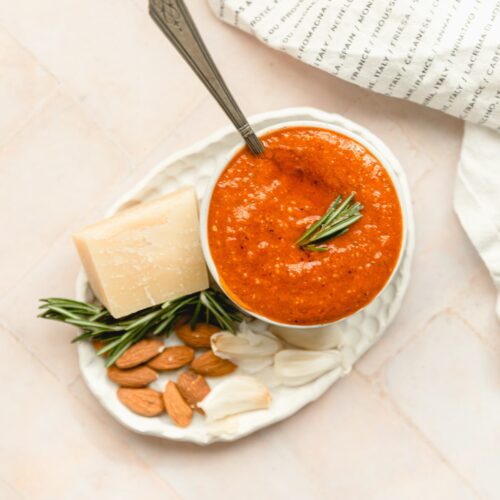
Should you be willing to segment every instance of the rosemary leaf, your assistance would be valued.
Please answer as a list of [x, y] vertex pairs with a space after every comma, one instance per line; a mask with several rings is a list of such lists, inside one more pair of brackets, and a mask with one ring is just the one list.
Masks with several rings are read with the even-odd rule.
[[324, 252], [328, 250], [328, 247], [324, 245], [327, 241], [340, 236], [348, 231], [352, 225], [362, 217], [361, 211], [364, 207], [358, 202], [354, 202], [355, 193], [353, 192], [343, 201], [340, 195], [335, 199], [321, 218], [310, 226], [296, 242], [296, 245], [305, 250]]
[[323, 252], [328, 251], [328, 247], [326, 246], [319, 246], [311, 244], [304, 246], [303, 248], [310, 251], [316, 251]]
[[297, 240], [296, 244], [299, 245], [304, 241], [308, 239], [315, 231], [326, 223], [329, 215], [331, 211], [335, 209], [341, 200], [341, 196], [339, 195], [330, 206], [324, 216], [310, 226], [302, 236]]
[[181, 316], [190, 315], [195, 324], [200, 317], [204, 317], [224, 329], [232, 332], [236, 331], [235, 324], [243, 320], [238, 310], [218, 291], [210, 289], [204, 291], [188, 295], [138, 312], [124, 318], [114, 319], [104, 306], [69, 299], [59, 298], [40, 299], [41, 318], [64, 322], [78, 327], [82, 332], [71, 341], [76, 342], [88, 340], [101, 340], [106, 344], [96, 353], [100, 355], [107, 355], [106, 366], [110, 366], [131, 346], [140, 340], [148, 336], [170, 334], [175, 323]]

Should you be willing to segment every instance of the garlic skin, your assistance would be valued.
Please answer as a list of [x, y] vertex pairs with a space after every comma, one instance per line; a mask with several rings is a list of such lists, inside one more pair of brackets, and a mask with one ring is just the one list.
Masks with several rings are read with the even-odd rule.
[[198, 405], [205, 413], [208, 422], [219, 420], [228, 416], [254, 410], [269, 408], [272, 398], [270, 391], [261, 381], [249, 376], [238, 376], [236, 375], [222, 382], [213, 388], [211, 391]]
[[265, 384], [269, 389], [273, 389], [281, 385], [281, 381], [277, 377], [274, 368], [274, 366], [270, 365], [256, 373], [253, 376], [258, 380]]
[[293, 346], [311, 350], [325, 350], [337, 347], [342, 344], [342, 330], [340, 325], [333, 327], [331, 325], [319, 328], [311, 329], [303, 328], [295, 329], [273, 325], [269, 329], [280, 338]]
[[228, 359], [238, 364], [244, 360], [260, 360], [270, 357], [271, 361], [262, 367], [268, 366], [272, 362], [272, 356], [281, 349], [282, 345], [280, 341], [273, 335], [268, 332], [255, 333], [247, 324], [242, 323], [238, 332], [235, 334], [225, 331], [215, 333], [211, 338], [211, 348], [216, 355], [224, 359]]
[[291, 349], [289, 350], [283, 350], [277, 353], [274, 358], [274, 369], [277, 379], [284, 385], [293, 387], [303, 385], [316, 379], [322, 375], [342, 365], [342, 355], [337, 351], [307, 351]]
[[273, 356], [269, 356], [267, 357], [258, 358], [250, 359], [246, 359], [234, 360], [234, 361], [240, 369], [249, 374], [254, 375], [271, 366], [273, 362]]

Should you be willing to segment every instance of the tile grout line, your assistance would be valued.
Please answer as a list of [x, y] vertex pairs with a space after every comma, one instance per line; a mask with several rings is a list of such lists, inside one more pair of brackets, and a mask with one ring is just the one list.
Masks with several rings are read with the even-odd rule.
[[99, 122], [91, 111], [86, 105], [84, 99], [79, 97], [70, 87], [65, 85], [61, 87], [65, 93], [79, 111], [90, 121], [95, 125], [99, 132], [103, 134], [106, 139], [112, 144], [122, 153], [126, 156], [129, 161], [131, 168], [138, 165], [138, 161], [131, 152], [126, 149], [110, 130], [104, 126]]
[[[69, 86], [60, 81], [56, 74], [52, 71], [27, 47], [2, 23], [0, 26], [4, 29], [10, 38], [32, 57], [34, 61], [56, 81], [58, 85], [57, 88], [64, 91], [92, 122], [103, 132], [108, 139], [132, 160], [131, 163], [137, 166], [142, 165], [147, 160], [147, 156], [155, 151], [168, 137], [172, 132], [176, 128], [188, 118], [194, 110], [206, 100], [208, 96], [205, 95], [197, 101], [184, 113], [180, 117], [177, 123], [171, 126], [162, 137], [142, 154], [137, 157], [121, 144], [121, 141], [115, 136], [113, 132], [103, 125], [94, 115], [85, 103], [84, 98], [79, 97], [77, 93]], [[133, 0], [129, 1], [139, 12], [144, 13], [140, 6]], [[4, 145], [6, 142], [0, 142], [0, 151]], [[12, 137], [9, 137], [7, 140], [8, 143]]]
[[62, 382], [57, 376], [44, 361], [35, 354], [22, 340], [22, 339], [17, 336], [15, 332], [5, 321], [0, 318], [0, 328], [4, 330], [28, 353], [36, 360], [40, 363], [40, 364], [57, 382], [62, 384]]
[[[391, 361], [415, 341], [429, 326], [432, 321], [445, 312], [446, 311], [437, 311], [428, 318], [419, 330], [415, 332], [415, 334], [410, 337], [391, 355], [380, 364], [376, 370], [372, 372], [372, 376], [377, 377], [381, 377], [387, 366]], [[364, 377], [368, 379], [369, 376], [365, 374], [359, 370], [355, 366], [354, 370], [358, 373]]]
[[442, 463], [460, 479], [477, 497], [480, 500], [484, 499], [469, 480], [462, 474], [436, 446], [429, 438], [397, 404], [385, 390], [380, 380], [380, 374], [376, 373], [376, 379], [374, 380], [362, 373], [356, 370], [356, 374], [360, 376], [367, 384], [367, 385], [373, 389], [380, 401], [385, 402], [390, 408], [406, 425], [428, 449], [436, 455]]
[[0, 476], [0, 482], [2, 482], [6, 485], [21, 498], [26, 500], [26, 496], [16, 487], [9, 482], [4, 476]]
[[178, 121], [170, 127], [167, 130], [163, 136], [143, 153], [136, 156], [124, 146], [114, 133], [102, 124], [87, 105], [84, 98], [79, 97], [77, 93], [73, 91], [74, 90], [64, 84], [62, 87], [66, 92], [66, 94], [84, 114], [88, 119], [92, 121], [112, 144], [113, 144], [128, 157], [131, 162], [132, 168], [144, 165], [147, 161], [148, 155], [152, 154], [169, 136], [174, 130], [188, 118], [191, 114], [208, 96], [205, 96], [191, 105], [187, 111], [181, 115]]
[[[96, 120], [92, 113], [90, 113], [88, 109], [72, 88], [62, 83], [54, 72], [47, 66], [24, 44], [3, 24], [0, 26], [6, 31], [7, 35], [25, 51], [29, 54], [36, 63], [40, 67], [58, 83], [56, 90], [60, 91], [63, 90], [64, 92], [79, 108], [104, 134], [108, 140], [116, 146], [132, 160], [135, 160], [134, 156], [116, 139], [113, 133]], [[5, 144], [5, 141], [0, 144], [0, 151]], [[27, 125], [33, 117], [32, 115], [25, 125]], [[9, 137], [6, 142], [9, 142], [13, 137]]]
[[0, 26], [14, 42], [33, 58], [36, 63], [59, 84], [61, 83], [55, 74], [43, 63], [40, 60], [23, 42], [19, 40], [5, 24], [6, 23], [0, 23]]
[[[384, 371], [389, 362], [392, 360], [410, 345], [424, 330], [428, 328], [429, 324], [442, 314], [453, 314], [462, 320], [476, 335], [483, 344], [496, 356], [497, 352], [483, 336], [464, 318], [460, 314], [457, 310], [452, 307], [447, 307], [436, 312], [429, 317], [420, 328], [411, 336], [392, 354], [387, 358], [371, 373], [374, 375], [380, 375], [382, 371]], [[457, 291], [452, 300], [454, 300], [459, 297], [463, 292], [469, 288], [469, 284], [465, 284], [461, 289]], [[366, 376], [368, 376], [356, 367], [353, 367], [355, 371]]]
[[[92, 410], [80, 399], [73, 394], [70, 390], [71, 386], [76, 382], [76, 380], [69, 385], [65, 385], [40, 358], [29, 349], [5, 324], [4, 322], [0, 320], [0, 328], [4, 329], [15, 342], [19, 345], [32, 357], [38, 362], [43, 369], [47, 371], [57, 384], [60, 384], [65, 391], [80, 404], [84, 406], [95, 418], [98, 418]], [[130, 454], [142, 468], [151, 473], [160, 483], [168, 488], [176, 494], [178, 500], [183, 500], [175, 488], [165, 481], [159, 476], [144, 462], [119, 438], [113, 437], [114, 440], [118, 440], [128, 450]]]
[[[149, 159], [150, 155], [154, 155], [158, 149], [169, 137], [175, 129], [180, 127], [196, 110], [200, 106], [210, 97], [206, 95], [197, 101], [184, 113], [182, 113], [179, 119], [176, 124], [169, 127], [164, 136], [161, 137], [147, 152], [137, 159], [137, 167], [141, 167], [146, 165], [150, 161]], [[175, 149], [173, 152], [168, 155], [175, 153], [179, 149]], [[199, 140], [202, 140], [205, 136]]]
[[498, 352], [496, 350], [485, 337], [483, 337], [477, 329], [469, 322], [467, 318], [463, 317], [457, 309], [450, 307], [444, 311], [457, 317], [471, 330], [474, 335], [490, 352], [492, 354], [496, 357], [498, 356]]
[[[209, 95], [207, 90], [207, 94], [202, 96], [196, 103], [189, 107], [189, 108], [186, 112], [182, 114], [177, 123], [168, 129], [164, 136], [163, 136], [146, 152], [142, 156], [137, 159], [138, 161], [137, 165], [140, 167], [146, 165], [148, 162], [148, 156], [155, 153], [155, 152], [168, 138], [171, 133], [188, 119], [194, 111], [206, 101], [209, 99]], [[143, 15], [145, 11], [142, 5], [139, 4], [137, 0], [129, 0], [132, 5]], [[149, 11], [146, 7], [146, 13]], [[194, 74], [193, 73], [193, 78], [196, 78]]]
[[[45, 259], [50, 253], [55, 246], [62, 240], [70, 237], [67, 231], [69, 227], [63, 230], [49, 245], [43, 253], [18, 279], [16, 285], [0, 299], [0, 305], [5, 301], [7, 301], [12, 293], [13, 293], [20, 287], [22, 283]], [[0, 326], [2, 323], [1, 318], [0, 320]], [[68, 226], [72, 223], [68, 222]], [[16, 331], [13, 328], [12, 331]], [[76, 275], [75, 278], [76, 281]]]
[[[436, 160], [427, 154], [425, 148], [421, 150], [418, 145], [414, 143], [413, 139], [409, 136], [399, 122], [393, 121], [395, 125], [400, 131], [414, 150], [419, 151], [425, 156], [426, 159], [436, 167]], [[428, 168], [415, 180], [418, 181], [424, 175], [432, 169], [432, 167]], [[461, 142], [463, 138], [463, 123], [462, 125], [462, 131]], [[459, 159], [457, 157], [457, 162]]]
[[[494, 356], [498, 355], [497, 349], [493, 346], [487, 338], [483, 336], [480, 332], [474, 325], [470, 323], [468, 319], [462, 315], [460, 311], [453, 306], [447, 308], [448, 312], [458, 317], [477, 337], [481, 342], [483, 344], [492, 352]], [[464, 294], [473, 284], [475, 279], [475, 275], [474, 275], [468, 279], [466, 284], [463, 288], [459, 290], [453, 298], [454, 300], [462, 298]], [[484, 264], [481, 259], [480, 262], [479, 267], [486, 269]], [[490, 277], [488, 274], [488, 280]]]
[[[175, 488], [167, 481], [157, 474], [157, 472], [146, 462], [131, 449], [126, 441], [118, 437], [112, 437], [115, 439], [127, 449], [129, 453], [142, 468], [146, 470], [162, 484], [174, 492], [178, 500], [182, 500], [183, 498]], [[102, 423], [104, 423], [100, 418], [87, 403], [72, 392], [71, 391], [72, 387], [81, 379], [83, 381], [83, 378], [79, 372], [77, 377], [67, 386], [68, 390], [72, 397], [76, 399], [81, 404], [97, 419]], [[85, 382], [84, 383], [86, 390], [89, 390]], [[113, 421], [117, 425], [121, 425], [119, 422]], [[129, 432], [133, 432], [128, 429], [126, 430]], [[96, 397], [92, 394], [94, 398]]]
[[[131, 4], [136, 8], [143, 14], [144, 13], [144, 9], [142, 5], [139, 4], [137, 0], [130, 0]], [[146, 11], [147, 13], [147, 8]]]
[[[67, 225], [62, 230], [52, 241], [47, 248], [33, 264], [19, 277], [17, 286], [15, 286], [0, 299], [0, 304], [9, 298], [10, 294], [14, 292], [22, 281], [35, 269], [37, 268], [50, 253], [55, 246], [62, 240], [70, 238], [69, 229], [74, 222], [82, 219], [80, 217], [69, 220]], [[91, 210], [97, 209], [112, 188], [108, 188], [101, 192], [101, 194], [96, 202], [88, 208]], [[134, 174], [133, 170], [127, 173], [121, 180], [124, 182], [129, 179], [133, 178]]]
[[27, 119], [19, 129], [12, 134], [4, 141], [0, 142], [0, 150], [27, 126], [41, 110], [48, 101], [59, 92], [63, 91], [85, 115], [89, 119], [103, 132], [107, 139], [121, 150], [129, 159], [134, 160], [133, 155], [125, 148], [119, 142], [109, 130], [104, 127], [94, 118], [93, 114], [89, 113], [87, 108], [75, 92], [69, 87], [61, 82], [57, 76], [27, 47], [3, 24], [1, 26], [5, 31], [9, 37], [31, 57], [39, 67], [43, 69], [46, 73], [54, 79], [57, 84], [54, 90], [39, 103]]
[[435, 161], [431, 159], [433, 166], [429, 166], [431, 167], [425, 169], [422, 173], [415, 178], [411, 186], [412, 193], [418, 189], [418, 185], [427, 177], [431, 174], [432, 174], [435, 169], [440, 167], [437, 166]]
[[9, 144], [12, 141], [19, 135], [35, 120], [37, 116], [41, 114], [45, 108], [49, 105], [50, 101], [59, 93], [62, 85], [58, 82], [54, 89], [38, 102], [34, 108], [29, 114], [22, 124], [21, 124], [4, 139], [0, 143], [0, 152], [4, 150]]
[[[453, 313], [452, 309], [447, 309], [437, 312], [429, 318], [419, 331], [418, 331], [411, 337], [391, 356], [385, 360], [373, 374], [372, 377], [366, 375], [355, 367], [354, 371], [373, 388], [381, 399], [388, 402], [395, 413], [412, 428], [429, 447], [439, 456], [441, 460], [463, 480], [478, 496], [478, 498], [483, 498], [465, 477], [451, 463], [413, 421], [397, 404], [385, 390], [381, 381], [389, 363], [397, 356], [420, 338], [428, 328], [431, 322], [442, 315]], [[461, 317], [457, 315], [461, 320]]]

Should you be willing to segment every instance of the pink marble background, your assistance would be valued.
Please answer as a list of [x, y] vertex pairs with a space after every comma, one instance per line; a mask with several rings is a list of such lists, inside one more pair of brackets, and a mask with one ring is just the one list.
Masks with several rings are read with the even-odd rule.
[[422, 107], [376, 95], [337, 80], [267, 48], [216, 20], [203, 1], [188, 2], [210, 49], [234, 94], [248, 114], [291, 106], [312, 106], [343, 114], [376, 132], [393, 150], [407, 171], [412, 191], [418, 236], [412, 282], [399, 315], [380, 343], [363, 358], [351, 375], [334, 386], [323, 398], [290, 419], [233, 444], [205, 448], [141, 437], [121, 427], [102, 409], [87, 390], [79, 374], [72, 328], [35, 319], [38, 296], [72, 296], [79, 262], [70, 239], [71, 232], [100, 217], [106, 208], [160, 159], [196, 141], [228, 122], [224, 115], [147, 16], [146, 0], [49, 0], [0, 2], [0, 222], [3, 236], [0, 247], [0, 377], [4, 395], [0, 413], [0, 499], [218, 499], [222, 498], [257, 499], [493, 499], [500, 499], [500, 331], [494, 315], [495, 292], [482, 263], [463, 232], [452, 210], [452, 191], [462, 132], [462, 122]]

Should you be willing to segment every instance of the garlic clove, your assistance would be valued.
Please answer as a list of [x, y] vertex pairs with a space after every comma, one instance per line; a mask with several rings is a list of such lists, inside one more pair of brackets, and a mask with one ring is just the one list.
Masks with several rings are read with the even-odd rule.
[[246, 324], [242, 323], [239, 330], [236, 335], [226, 331], [219, 332], [211, 336], [211, 346], [214, 353], [218, 356], [224, 359], [229, 359], [238, 363], [240, 360], [260, 358], [271, 357], [282, 348], [281, 342], [273, 335], [267, 332], [256, 333]]
[[281, 385], [281, 381], [277, 377], [273, 366], [271, 365], [252, 375], [258, 380], [265, 384], [269, 389], [273, 389]]
[[214, 387], [211, 391], [198, 405], [205, 413], [206, 417], [209, 422], [227, 417], [228, 416], [254, 410], [267, 408], [270, 406], [272, 397], [268, 388], [261, 381], [249, 376], [233, 376]]
[[273, 356], [268, 356], [266, 357], [257, 358], [251, 359], [244, 359], [234, 360], [237, 364], [240, 369], [249, 374], [256, 374], [266, 368], [271, 366], [273, 362]]
[[311, 350], [323, 350], [330, 349], [340, 346], [342, 339], [342, 331], [339, 325], [332, 327], [331, 325], [319, 328], [311, 329], [303, 328], [295, 329], [273, 325], [271, 327], [272, 333], [276, 334], [279, 338], [296, 347]]
[[291, 386], [297, 386], [305, 384], [314, 380], [326, 373], [340, 366], [342, 362], [342, 355], [337, 351], [307, 351], [291, 349], [289, 350], [283, 350], [277, 353], [274, 358], [274, 368], [277, 379], [284, 385]]

